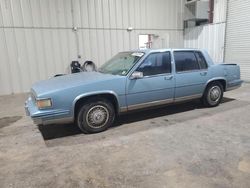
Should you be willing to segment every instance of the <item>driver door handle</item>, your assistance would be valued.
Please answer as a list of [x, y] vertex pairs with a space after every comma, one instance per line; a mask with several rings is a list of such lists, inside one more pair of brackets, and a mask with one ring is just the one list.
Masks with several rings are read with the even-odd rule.
[[165, 76], [164, 79], [167, 80], [171, 80], [173, 77], [173, 75], [169, 76]]

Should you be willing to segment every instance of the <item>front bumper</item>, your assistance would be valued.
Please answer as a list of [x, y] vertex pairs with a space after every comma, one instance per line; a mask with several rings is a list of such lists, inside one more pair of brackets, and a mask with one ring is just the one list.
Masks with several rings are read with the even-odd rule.
[[30, 97], [26, 100], [25, 105], [25, 111], [27, 116], [30, 116], [35, 124], [44, 124], [42, 125], [50, 124], [69, 123], [74, 121], [74, 119], [71, 114], [69, 110], [57, 109], [50, 109], [44, 110], [46, 109], [40, 110], [38, 109], [35, 104], [34, 100]]

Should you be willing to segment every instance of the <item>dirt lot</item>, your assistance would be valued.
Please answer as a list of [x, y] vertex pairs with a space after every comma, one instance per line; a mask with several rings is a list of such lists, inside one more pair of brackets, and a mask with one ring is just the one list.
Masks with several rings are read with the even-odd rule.
[[115, 126], [105, 132], [93, 135], [83, 135], [75, 125], [53, 125], [36, 127], [29, 118], [24, 116], [23, 104], [27, 95], [23, 94], [0, 97], [0, 187], [113, 187], [147, 187], [151, 188], [164, 187], [198, 187], [240, 187], [245, 188], [250, 187], [250, 84], [245, 84], [242, 88], [226, 93], [222, 104], [215, 108], [204, 108], [197, 102], [189, 103], [141, 112], [120, 117]]

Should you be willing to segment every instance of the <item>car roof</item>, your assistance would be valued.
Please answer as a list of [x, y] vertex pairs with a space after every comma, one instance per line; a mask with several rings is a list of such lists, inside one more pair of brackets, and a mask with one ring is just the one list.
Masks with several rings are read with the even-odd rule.
[[202, 51], [201, 49], [189, 48], [162, 48], [160, 49], [138, 49], [126, 51], [127, 52], [141, 52], [146, 53], [155, 52], [170, 51], [186, 51], [195, 50]]

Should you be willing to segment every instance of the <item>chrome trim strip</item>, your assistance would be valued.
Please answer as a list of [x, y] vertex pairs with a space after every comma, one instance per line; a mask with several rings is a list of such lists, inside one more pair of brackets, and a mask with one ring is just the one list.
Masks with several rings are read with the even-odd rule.
[[101, 91], [97, 91], [85, 93], [78, 95], [73, 101], [73, 106], [74, 106], [76, 102], [80, 99], [84, 97], [95, 95], [102, 94], [111, 94], [115, 96], [116, 98], [117, 99], [118, 99], [118, 95], [113, 91], [109, 90], [99, 90]]
[[174, 102], [186, 101], [187, 100], [197, 99], [202, 97], [202, 94], [195, 94], [197, 95], [192, 95], [188, 96], [175, 98]]
[[206, 72], [209, 70], [207, 69], [196, 69], [194, 70], [180, 71], [176, 72], [176, 74], [182, 74], [196, 72]]
[[103, 94], [109, 94], [113, 95], [116, 99], [118, 104], [117, 103], [117, 108], [119, 108], [119, 100], [118, 96], [114, 91], [110, 90], [99, 90], [101, 91], [97, 91], [85, 93], [79, 95], [74, 99], [72, 104], [71, 111], [74, 117], [75, 112], [74, 110], [76, 102], [80, 99], [84, 98], [85, 97], [96, 95]]
[[206, 88], [209, 83], [213, 81], [220, 80], [226, 81], [225, 82], [227, 85], [227, 82], [225, 78], [223, 77], [215, 77], [210, 79], [206, 82], [205, 87]]
[[202, 97], [202, 94], [195, 94], [197, 95], [184, 96], [186, 97], [181, 97], [174, 99], [170, 99], [154, 101], [146, 103], [131, 105], [128, 106], [127, 111], [139, 109], [144, 108], [155, 106], [167, 104], [178, 102], [191, 100], [193, 99], [197, 99]]
[[132, 105], [128, 106], [128, 111], [130, 110], [134, 110], [143, 108], [147, 108], [148, 107], [160, 105], [172, 103], [174, 102], [174, 99], [168, 99], [164, 100], [161, 100], [155, 101], [144, 103]]
[[163, 73], [152, 75], [144, 76], [141, 78], [139, 79], [144, 79], [156, 77], [160, 77], [161, 75], [161, 77], [168, 76], [173, 76], [172, 72], [168, 73]]
[[127, 110], [128, 112], [127, 107], [120, 107], [120, 113], [127, 112]]

